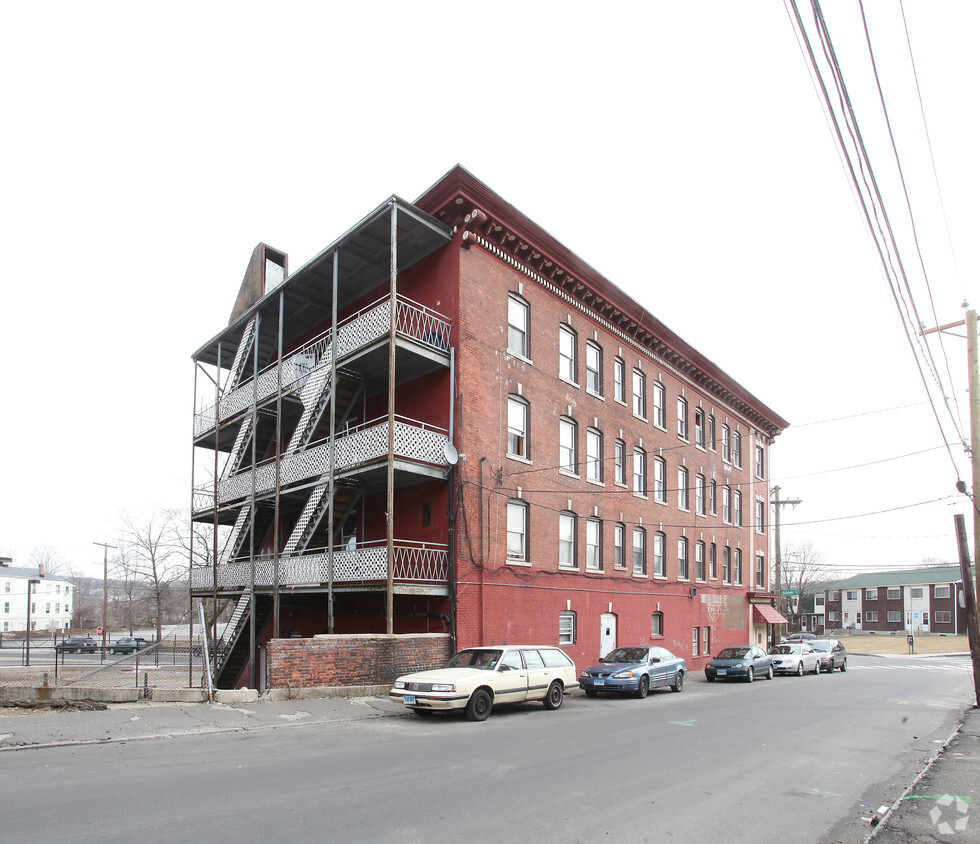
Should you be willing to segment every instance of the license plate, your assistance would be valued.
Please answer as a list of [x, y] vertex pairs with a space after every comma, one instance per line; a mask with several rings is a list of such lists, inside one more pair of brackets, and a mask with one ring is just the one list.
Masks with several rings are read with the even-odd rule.
[[727, 670], [722, 669], [718, 669], [720, 670], [717, 670], [717, 675], [722, 676], [727, 675]]
[[605, 682], [606, 681], [602, 678], [595, 678], [594, 681], [594, 685], [599, 686], [603, 686]]
[[417, 701], [416, 700], [416, 696], [412, 695], [403, 695], [403, 703], [406, 705], [415, 705]]

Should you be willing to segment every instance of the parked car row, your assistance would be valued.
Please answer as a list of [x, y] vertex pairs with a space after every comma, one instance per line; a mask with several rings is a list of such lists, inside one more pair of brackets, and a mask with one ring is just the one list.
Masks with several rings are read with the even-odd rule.
[[[388, 694], [422, 717], [437, 711], [463, 710], [470, 721], [485, 721], [495, 705], [540, 700], [548, 711], [560, 708], [566, 692], [580, 686], [588, 697], [595, 697], [603, 691], [645, 698], [652, 689], [664, 688], [682, 692], [687, 672], [686, 661], [663, 648], [644, 646], [616, 648], [595, 664], [584, 669], [576, 676], [574, 662], [558, 647], [536, 645], [513, 645], [496, 647], [471, 648], [460, 651], [441, 668], [399, 676]], [[720, 679], [772, 679], [776, 673], [830, 672], [837, 668], [846, 672], [846, 651], [839, 641], [830, 639], [789, 642], [775, 646], [768, 652], [757, 646], [726, 647], [704, 666], [708, 683]]]
[[[56, 653], [94, 653], [102, 647], [101, 641], [89, 636], [70, 636], [55, 644]], [[125, 636], [114, 642], [107, 642], [106, 648], [109, 654], [131, 654], [138, 650], [146, 649], [151, 643], [141, 637]]]
[[705, 665], [705, 675], [708, 682], [713, 682], [717, 679], [744, 679], [750, 682], [757, 678], [772, 679], [775, 674], [794, 674], [800, 677], [805, 673], [833, 672], [836, 668], [843, 672], [847, 670], [847, 654], [844, 645], [836, 639], [798, 639], [794, 641], [787, 640], [770, 648], [767, 654], [762, 648], [753, 646], [730, 647], [723, 650]]

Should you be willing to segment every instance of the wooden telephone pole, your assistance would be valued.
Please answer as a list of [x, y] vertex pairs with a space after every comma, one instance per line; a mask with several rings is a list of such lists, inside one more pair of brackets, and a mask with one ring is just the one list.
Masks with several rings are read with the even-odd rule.
[[[795, 506], [802, 503], [802, 499], [780, 499], [779, 494], [781, 489], [778, 485], [773, 487], [772, 494], [774, 510], [775, 556], [775, 573], [776, 607], [782, 613], [784, 605], [782, 597], [782, 571], [781, 548], [780, 519], [780, 507], [785, 506]], [[781, 639], [779, 625], [774, 625], [773, 638], [773, 643], [778, 644]]]

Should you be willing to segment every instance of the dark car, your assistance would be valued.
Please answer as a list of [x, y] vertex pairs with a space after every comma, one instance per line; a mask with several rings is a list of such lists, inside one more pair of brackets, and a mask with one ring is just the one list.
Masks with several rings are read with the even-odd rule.
[[762, 648], [753, 646], [726, 647], [705, 665], [705, 675], [708, 682], [713, 682], [717, 679], [745, 679], [752, 683], [756, 677], [774, 678], [773, 659]]
[[580, 685], [588, 696], [594, 697], [601, 691], [628, 693], [643, 699], [651, 688], [670, 687], [675, 693], [682, 690], [686, 672], [685, 660], [660, 647], [637, 646], [617, 648], [601, 658], [599, 663], [583, 670], [578, 678]]
[[798, 632], [783, 638], [782, 641], [793, 643], [805, 641], [809, 642], [817, 638], [815, 634], [806, 632]]
[[123, 637], [113, 643], [109, 643], [108, 652], [111, 654], [131, 654], [139, 650], [145, 649], [149, 644], [144, 638], [138, 637]]
[[817, 639], [806, 642], [819, 654], [819, 670], [825, 672], [831, 672], [838, 669], [844, 673], [847, 669], [847, 654], [845, 646], [837, 639]]
[[100, 646], [97, 640], [88, 636], [73, 636], [67, 637], [60, 642], [56, 644], [56, 653], [95, 653]]

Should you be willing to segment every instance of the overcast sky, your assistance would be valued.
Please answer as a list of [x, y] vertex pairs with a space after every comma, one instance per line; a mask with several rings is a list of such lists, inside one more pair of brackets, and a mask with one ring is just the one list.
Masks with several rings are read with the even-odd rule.
[[[26, 566], [33, 548], [48, 546], [79, 570], [101, 572], [101, 541], [118, 544], [122, 513], [190, 505], [192, 352], [225, 326], [253, 247], [261, 240], [287, 253], [294, 271], [391, 194], [413, 200], [458, 162], [623, 289], [792, 424], [772, 448], [771, 482], [802, 505], [782, 512], [784, 544], [811, 541], [829, 564], [848, 570], [911, 565], [928, 558], [956, 561], [953, 514], [969, 510], [953, 485], [971, 470], [950, 414], [940, 406], [941, 430], [784, 2], [582, 3], [558, 3], [174, 4], [92, 3], [6, 4], [0, 18], [4, 106], [2, 232], [6, 267], [1, 341], [3, 400], [0, 417], [0, 551]], [[930, 324], [962, 320], [964, 297], [978, 307], [977, 257], [979, 3], [908, 0], [903, 3], [926, 121], [921, 114], [898, 1], [866, 3], [870, 38], [904, 171], [935, 312], [919, 265], [855, 1], [825, 0], [826, 21], [897, 235], [915, 301]], [[968, 433], [966, 346], [962, 330], [933, 349], [961, 430]]]

